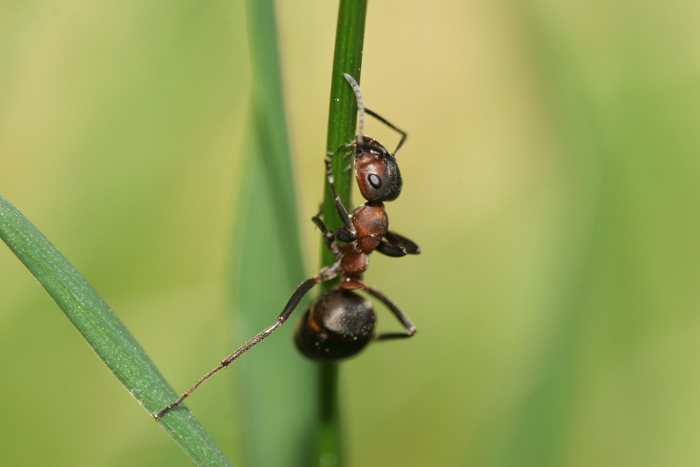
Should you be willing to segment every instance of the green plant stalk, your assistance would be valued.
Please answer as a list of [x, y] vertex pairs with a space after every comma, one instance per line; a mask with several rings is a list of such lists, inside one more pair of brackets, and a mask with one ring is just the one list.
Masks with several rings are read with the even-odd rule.
[[[357, 105], [354, 94], [343, 74], [348, 73], [360, 83], [363, 45], [367, 0], [341, 0], [339, 9], [330, 96], [328, 132], [326, 149], [328, 153], [334, 153], [331, 159], [336, 189], [343, 204], [350, 205], [353, 171], [345, 170], [351, 161], [344, 157], [348, 151], [341, 150], [336, 152], [343, 145], [350, 143], [355, 140], [357, 112]], [[341, 221], [335, 209], [329, 186], [326, 180], [324, 192], [324, 221], [332, 231], [341, 226]], [[331, 264], [335, 259], [322, 242], [322, 266]]]
[[248, 0], [247, 7], [251, 64], [253, 75], [252, 98], [253, 123], [256, 133], [256, 140], [260, 143], [261, 158], [270, 181], [270, 187], [274, 202], [275, 216], [279, 221], [279, 225], [285, 228], [284, 234], [280, 239], [283, 243], [284, 262], [291, 277], [303, 278], [304, 272], [298, 231], [296, 201], [292, 172], [282, 84], [282, 75], [279, 61], [278, 42], [274, 4], [273, 0]]
[[[25, 265], [55, 301], [101, 359], [126, 388], [147, 411], [152, 414], [174, 400], [178, 395], [165, 380], [141, 347], [109, 307], [83, 277], [53, 245], [43, 236], [39, 230], [8, 201], [0, 195], [0, 237]], [[197, 466], [231, 466], [229, 462], [186, 407], [182, 406], [162, 419], [160, 424]]]
[[[360, 83], [367, 0], [341, 0], [339, 8], [331, 87], [327, 144], [327, 153], [333, 153], [332, 164], [335, 185], [340, 198], [344, 205], [350, 206], [353, 170], [345, 170], [351, 162], [346, 157], [347, 151], [343, 150], [337, 151], [340, 147], [355, 140], [357, 105], [354, 95], [343, 74], [348, 73]], [[319, 369], [319, 429], [316, 446], [316, 455], [317, 465], [322, 466], [330, 465], [341, 466], [343, 462], [342, 447], [342, 436], [338, 395], [338, 366], [334, 363], [323, 363]], [[323, 216], [328, 227], [333, 231], [341, 225], [327, 180], [325, 184]], [[331, 263], [335, 260], [322, 241], [322, 267]], [[336, 283], [325, 283], [324, 288], [332, 287]]]
[[[232, 349], [273, 323], [295, 289], [305, 277], [298, 234], [297, 215], [286, 123], [273, 0], [249, 0], [246, 5], [252, 79], [251, 110], [243, 154], [243, 169], [240, 175], [238, 205], [232, 241], [230, 301], [234, 327]], [[228, 372], [237, 379], [241, 421], [240, 426], [243, 453], [247, 465], [265, 467], [308, 466], [313, 460], [312, 442], [316, 429], [316, 365], [306, 359], [294, 349], [292, 341], [293, 324], [292, 320], [230, 367]], [[300, 303], [293, 317], [297, 318], [303, 311], [305, 303]]]

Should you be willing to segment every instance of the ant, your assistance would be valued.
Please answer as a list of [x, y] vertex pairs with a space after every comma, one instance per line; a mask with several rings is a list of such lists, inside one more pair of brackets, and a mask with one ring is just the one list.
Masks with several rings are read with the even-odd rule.
[[[356, 178], [361, 194], [368, 201], [348, 214], [336, 191], [329, 158], [325, 158], [326, 174], [336, 209], [343, 225], [334, 232], [328, 230], [319, 213], [311, 219], [323, 234], [324, 241], [335, 258], [335, 262], [321, 269], [317, 275], [302, 282], [292, 295], [276, 322], [252, 338], [200, 379], [174, 402], [153, 415], [157, 422], [167, 413], [176, 407], [205, 381], [230, 364], [285, 323], [306, 293], [318, 283], [340, 277], [340, 285], [324, 292], [297, 323], [295, 330], [295, 341], [298, 348], [306, 357], [318, 361], [335, 361], [353, 356], [365, 348], [371, 341], [412, 337], [417, 330], [406, 315], [383, 293], [362, 281], [362, 275], [368, 267], [370, 254], [375, 250], [387, 256], [396, 257], [420, 253], [419, 247], [409, 239], [388, 230], [388, 218], [382, 202], [395, 200], [401, 192], [402, 181], [395, 155], [405, 141], [407, 134], [377, 114], [364, 107], [359, 84], [348, 74], [343, 74], [354, 91], [358, 106], [358, 132], [356, 140], [335, 150], [354, 148], [355, 159], [354, 164]], [[376, 318], [371, 302], [353, 291], [360, 289], [378, 299], [391, 311], [404, 327], [404, 332], [374, 334]], [[401, 134], [401, 138], [395, 150], [391, 153], [376, 140], [362, 134], [365, 112]], [[340, 246], [335, 239], [345, 243]]]

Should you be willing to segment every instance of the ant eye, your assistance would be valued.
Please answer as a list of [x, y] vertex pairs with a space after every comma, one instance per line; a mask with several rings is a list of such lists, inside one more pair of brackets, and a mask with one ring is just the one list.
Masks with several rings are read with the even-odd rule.
[[375, 189], [379, 189], [382, 185], [382, 181], [379, 176], [375, 174], [371, 174], [367, 177], [369, 182]]

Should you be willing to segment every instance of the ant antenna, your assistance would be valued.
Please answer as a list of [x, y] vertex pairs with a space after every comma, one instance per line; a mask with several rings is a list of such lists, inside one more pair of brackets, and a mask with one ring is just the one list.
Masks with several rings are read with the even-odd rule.
[[381, 122], [385, 124], [402, 135], [401, 139], [398, 144], [396, 148], [392, 153], [394, 156], [398, 150], [402, 147], [407, 137], [407, 133], [395, 126], [391, 123], [376, 113], [367, 108], [366, 113], [372, 116]]
[[352, 76], [344, 72], [344, 76], [349, 83], [352, 88], [356, 98], [358, 109], [358, 116], [359, 114], [358, 122], [357, 143], [361, 145], [363, 141], [363, 136], [364, 116], [365, 110], [362, 96], [360, 88], [358, 84]]
[[358, 114], [359, 116], [358, 121], [357, 144], [362, 145], [363, 141], [363, 134], [364, 118], [365, 112], [391, 128], [401, 134], [401, 139], [392, 154], [393, 156], [403, 145], [407, 137], [407, 133], [397, 127], [376, 113], [364, 107], [363, 100], [360, 88], [358, 84], [353, 77], [344, 72], [344, 76], [352, 88], [355, 95], [358, 107]]

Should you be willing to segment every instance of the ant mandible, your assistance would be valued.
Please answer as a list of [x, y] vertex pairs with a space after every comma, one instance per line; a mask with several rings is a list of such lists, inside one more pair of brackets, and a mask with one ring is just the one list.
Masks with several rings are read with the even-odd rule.
[[[339, 285], [326, 291], [308, 309], [295, 328], [295, 341], [298, 348], [308, 358], [319, 361], [335, 361], [353, 356], [366, 347], [370, 341], [412, 337], [417, 330], [405, 314], [385, 294], [361, 281], [369, 263], [369, 256], [375, 249], [384, 255], [395, 257], [421, 253], [419, 247], [409, 239], [388, 230], [388, 218], [382, 202], [395, 200], [401, 192], [402, 181], [395, 155], [405, 141], [407, 134], [377, 114], [364, 107], [359, 85], [349, 74], [343, 74], [354, 91], [358, 106], [358, 132], [356, 141], [342, 146], [338, 150], [354, 148], [355, 158], [354, 164], [356, 178], [361, 194], [368, 201], [348, 214], [336, 191], [329, 158], [325, 159], [326, 173], [336, 209], [343, 225], [333, 233], [326, 226], [319, 213], [311, 219], [322, 232], [326, 245], [335, 257], [335, 262], [321, 269], [319, 274], [302, 282], [295, 291], [274, 324], [268, 327], [244, 344], [198, 381], [175, 401], [153, 415], [157, 421], [180, 404], [205, 381], [230, 364], [285, 323], [307, 292], [318, 283], [341, 277]], [[376, 317], [371, 303], [353, 290], [364, 290], [385, 304], [400, 322], [406, 331], [374, 335]], [[364, 112], [377, 119], [402, 135], [396, 149], [391, 153], [376, 140], [363, 134]], [[345, 244], [336, 244], [336, 238]]]

